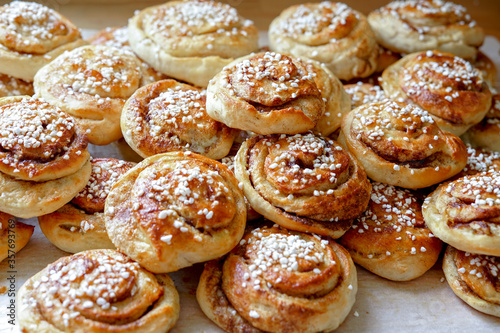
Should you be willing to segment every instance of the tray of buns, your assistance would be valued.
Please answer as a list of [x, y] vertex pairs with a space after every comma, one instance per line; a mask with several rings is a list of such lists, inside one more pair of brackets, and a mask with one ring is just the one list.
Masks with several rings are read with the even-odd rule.
[[0, 7], [0, 249], [5, 253], [0, 264], [0, 332], [388, 332], [496, 331], [500, 326], [500, 229], [500, 128], [498, 122], [500, 107], [500, 40], [487, 34], [462, 5], [440, 0], [389, 1], [367, 14], [354, 5], [327, 1], [284, 6], [264, 30], [239, 11], [239, 1], [184, 0], [144, 4], [132, 13], [104, 5], [117, 24], [103, 29], [76, 26], [70, 15], [62, 15], [66, 5], [47, 6], [32, 2], [12, 1]]

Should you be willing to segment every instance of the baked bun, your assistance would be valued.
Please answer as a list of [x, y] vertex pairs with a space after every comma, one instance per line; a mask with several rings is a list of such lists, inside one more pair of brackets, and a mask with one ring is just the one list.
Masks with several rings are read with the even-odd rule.
[[387, 98], [384, 92], [380, 86], [360, 81], [354, 84], [348, 84], [344, 85], [344, 89], [351, 99], [351, 108], [354, 109], [364, 104], [375, 102], [381, 102]]
[[211, 118], [206, 111], [206, 95], [205, 91], [187, 84], [180, 83], [174, 80], [162, 80], [140, 88], [127, 100], [122, 111], [121, 126], [124, 138], [131, 148], [141, 156], [145, 158], [156, 154], [179, 150], [189, 150], [213, 159], [220, 159], [228, 154], [238, 132]]
[[467, 175], [472, 175], [487, 171], [493, 169], [500, 171], [500, 153], [486, 149], [479, 148], [475, 148], [468, 144], [466, 145], [468, 158], [467, 163], [463, 170], [453, 178], [460, 178]]
[[382, 86], [386, 95], [390, 98], [417, 105], [430, 113], [440, 128], [456, 135], [461, 135], [470, 127], [480, 122], [491, 107], [491, 92], [481, 73], [468, 62], [451, 54], [434, 51], [426, 51], [408, 55], [387, 68], [382, 75]]
[[7, 258], [14, 263], [15, 261], [15, 254], [25, 247], [33, 233], [35, 227], [17, 221], [12, 215], [0, 212], [0, 262]]
[[466, 303], [478, 311], [494, 316], [500, 317], [500, 292], [498, 288], [499, 283], [500, 257], [482, 255], [465, 252], [456, 249], [451, 246], [447, 246], [443, 261], [443, 270], [448, 283], [455, 294]]
[[376, 70], [378, 57], [378, 44], [365, 16], [361, 13], [340, 2], [324, 1], [320, 3], [306, 3], [289, 7], [282, 11], [280, 15], [273, 20], [269, 27], [269, 46], [272, 51], [291, 54], [297, 57], [305, 57], [313, 59], [325, 64], [340, 80], [347, 80], [369, 76]]
[[197, 86], [206, 87], [210, 79], [225, 66], [237, 58], [258, 50], [258, 31], [251, 21], [245, 19], [238, 15], [236, 9], [226, 4], [213, 1], [191, 0], [187, 1], [173, 1], [160, 5], [147, 8], [139, 12], [128, 23], [129, 42], [136, 54], [157, 70], [174, 78], [191, 83]]
[[393, 186], [374, 182], [372, 186], [371, 200], [363, 215], [354, 221], [353, 227], [345, 233], [340, 242], [351, 254], [353, 261], [373, 273], [390, 280], [399, 281], [409, 281], [422, 275], [431, 268], [437, 261], [443, 244], [439, 239], [434, 237], [425, 224], [421, 211], [422, 201], [410, 190], [398, 188]]
[[467, 152], [464, 143], [456, 136], [450, 133], [442, 131], [427, 112], [416, 106], [405, 104], [389, 100], [377, 102], [365, 104], [352, 111], [344, 119], [341, 132], [338, 141], [351, 152], [364, 167], [369, 178], [378, 182], [411, 189], [424, 188], [441, 182], [453, 176], [462, 170], [467, 162]]
[[[128, 27], [109, 27], [99, 31], [87, 39], [88, 42], [93, 45], [103, 45], [117, 48], [123, 51], [128, 51], [135, 55], [135, 54], [128, 40]], [[162, 80], [169, 79], [170, 77], [157, 71], [145, 62], [141, 60], [144, 71], [141, 82], [141, 86]]]
[[206, 263], [197, 290], [197, 300], [204, 313], [214, 322], [226, 332], [328, 332], [337, 328], [344, 320], [353, 306], [357, 289], [357, 280], [356, 269], [347, 251], [330, 239], [324, 239], [314, 235], [309, 235], [288, 230], [276, 226], [259, 228], [247, 233], [239, 245], [227, 257]]
[[456, 180], [440, 185], [431, 195], [426, 198], [423, 208], [423, 215], [427, 225], [434, 235], [455, 248], [469, 252], [496, 256], [500, 256], [500, 226], [498, 222], [500, 218], [500, 172], [496, 170], [490, 170], [474, 175], [466, 176]]
[[106, 145], [121, 138], [120, 120], [121, 112], [126, 100], [140, 87], [144, 74], [144, 70], [138, 58], [129, 52], [106, 46], [87, 45], [65, 53], [43, 68], [36, 74], [34, 84], [36, 94], [52, 104], [57, 106], [74, 118], [76, 123], [86, 132], [90, 143], [98, 145]]
[[474, 67], [481, 71], [483, 78], [487, 81], [492, 91], [496, 85], [497, 81], [497, 74], [498, 72], [494, 61], [483, 52], [479, 51], [476, 58], [474, 62]]
[[91, 167], [89, 161], [89, 154], [87, 150], [87, 139], [73, 120], [58, 108], [47, 103], [40, 99], [23, 96], [0, 98], [0, 194], [0, 210], [19, 217], [28, 218], [41, 215], [55, 211], [71, 200], [86, 184], [90, 176]]
[[37, 71], [64, 52], [85, 44], [77, 27], [67, 19], [57, 12], [43, 5], [32, 2], [14, 1], [0, 7], [0, 73], [9, 75], [27, 81], [32, 81]]
[[235, 161], [235, 175], [242, 184], [245, 195], [253, 209], [268, 219], [288, 229], [338, 238], [350, 228], [353, 219], [360, 215], [368, 205], [371, 186], [363, 169], [353, 157], [332, 140], [310, 134], [292, 136], [280, 135], [250, 138], [242, 144]]
[[133, 333], [160, 333], [169, 331], [175, 324], [179, 316], [179, 296], [171, 279], [166, 275], [154, 275], [123, 254], [113, 250], [90, 250], [59, 259], [26, 281], [18, 292], [18, 321], [21, 331], [27, 333], [50, 332], [78, 332], [95, 333], [100, 332]]
[[293, 134], [305, 132], [314, 129], [319, 119], [325, 115], [325, 102], [314, 80], [315, 73], [309, 72], [304, 62], [294, 57], [272, 52], [262, 52], [237, 59], [227, 66], [212, 79], [207, 89], [207, 114], [230, 127], [265, 135], [277, 133]]
[[33, 83], [18, 79], [9, 75], [3, 74], [0, 73], [0, 97], [19, 96], [30, 96], [34, 94]]
[[106, 228], [109, 236], [115, 246], [152, 272], [172, 272], [199, 262], [210, 260], [226, 254], [238, 243], [243, 234], [246, 221], [246, 208], [243, 195], [234, 176], [228, 168], [219, 162], [190, 152], [172, 152], [152, 156], [142, 161], [116, 182], [108, 196], [105, 204]]
[[392, 51], [400, 53], [410, 53], [427, 50], [439, 50], [451, 53], [463, 58], [474, 59], [484, 39], [484, 31], [470, 17], [465, 7], [454, 3], [441, 0], [415, 0], [411, 1], [394, 1], [368, 14], [368, 21], [375, 34], [377, 41], [384, 47]]
[[105, 227], [104, 210], [105, 200], [114, 183], [124, 174], [136, 164], [132, 162], [128, 162], [111, 158], [95, 158], [90, 161], [92, 167], [92, 171], [89, 181], [83, 190], [74, 197], [71, 202], [54, 212], [38, 217], [39, 226], [44, 234], [50, 242], [60, 249], [67, 252], [74, 253], [94, 249], [113, 249], [115, 248], [108, 236]]
[[492, 98], [492, 103], [491, 107], [485, 116], [483, 120], [476, 125], [470, 128], [463, 136], [464, 140], [469, 141], [472, 145], [500, 152], [500, 94], [495, 94]]

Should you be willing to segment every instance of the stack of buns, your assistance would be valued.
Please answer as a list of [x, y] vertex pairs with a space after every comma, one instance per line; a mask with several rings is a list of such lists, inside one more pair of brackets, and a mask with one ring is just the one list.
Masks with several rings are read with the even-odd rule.
[[[17, 0], [0, 8], [0, 73], [34, 83], [34, 92], [15, 88], [0, 98], [0, 198], [1, 230], [14, 227], [28, 239], [33, 229], [10, 220], [35, 217], [50, 243], [74, 255], [63, 257], [28, 280], [18, 294], [22, 332], [167, 332], [178, 321], [180, 302], [175, 286], [167, 274], [198, 263], [206, 263], [197, 288], [197, 301], [207, 317], [226, 332], [329, 332], [340, 326], [354, 306], [357, 289], [356, 263], [379, 276], [396, 282], [416, 279], [433, 267], [446, 247], [443, 270], [453, 291], [473, 308], [500, 317], [499, 277], [500, 235], [500, 162], [497, 121], [499, 102], [494, 90], [495, 68], [479, 50], [485, 35], [462, 6], [440, 0], [394, 1], [366, 16], [342, 3], [327, 1], [291, 6], [274, 19], [269, 28], [269, 51], [259, 50], [257, 27], [229, 5], [211, 0], [172, 1], [136, 12], [126, 27], [107, 28], [84, 42], [78, 29], [51, 8]], [[140, 163], [113, 158], [91, 158], [86, 145], [129, 146]]]

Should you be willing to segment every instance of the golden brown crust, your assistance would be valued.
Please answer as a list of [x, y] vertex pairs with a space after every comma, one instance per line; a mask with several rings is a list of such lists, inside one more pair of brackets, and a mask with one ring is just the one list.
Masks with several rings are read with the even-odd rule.
[[367, 77], [373, 73], [377, 67], [378, 47], [375, 37], [364, 15], [342, 3], [336, 2], [324, 1], [320, 3], [308, 3], [291, 6], [281, 12], [281, 14], [272, 21], [269, 27], [269, 36], [270, 50], [278, 52], [289, 53], [297, 57], [303, 57], [310, 58], [325, 64], [340, 80]]
[[481, 121], [490, 108], [491, 104], [491, 93], [487, 83], [483, 79], [482, 74], [468, 62], [451, 54], [435, 51], [427, 51], [408, 55], [386, 69], [382, 75], [382, 86], [388, 97], [417, 105], [430, 113], [441, 129], [448, 131], [456, 135], [461, 135], [470, 127]]
[[483, 77], [485, 81], [489, 84], [490, 88], [494, 88], [496, 84], [497, 76], [498, 72], [494, 61], [490, 58], [483, 52], [479, 51], [477, 57], [473, 63], [476, 68], [481, 71]]
[[354, 84], [348, 84], [344, 85], [344, 89], [351, 99], [351, 108], [354, 109], [361, 105], [373, 102], [378, 102], [382, 101], [387, 98], [384, 92], [380, 86], [368, 83], [364, 83], [360, 81]]
[[466, 145], [468, 158], [467, 163], [463, 170], [451, 179], [457, 179], [467, 175], [472, 175], [487, 171], [491, 169], [500, 170], [500, 153], [491, 150], [479, 148], [475, 148], [468, 144]]
[[35, 227], [18, 221], [11, 215], [6, 213], [0, 212], [0, 262], [7, 258], [16, 260], [14, 254], [18, 252], [25, 247], [33, 233]]
[[212, 79], [207, 89], [207, 113], [213, 118], [224, 123], [230, 127], [254, 132], [260, 134], [269, 134], [278, 133], [293, 134], [300, 133], [313, 129], [325, 112], [325, 103], [314, 80], [314, 74], [308, 71], [304, 63], [293, 57], [271, 52], [264, 52], [237, 59], [225, 68]]
[[117, 248], [126, 253], [152, 272], [171, 272], [190, 265], [219, 257], [232, 249], [240, 239], [244, 231], [246, 219], [246, 209], [243, 195], [233, 174], [221, 163], [190, 152], [172, 152], [152, 156], [139, 163], [115, 184], [106, 201], [105, 213], [108, 235]]
[[64, 257], [49, 265], [26, 282], [19, 291], [18, 298], [19, 313], [18, 322], [23, 332], [102, 332], [130, 332], [153, 333], [165, 332], [174, 326], [179, 316], [179, 296], [171, 279], [166, 275], [155, 275], [142, 268], [128, 257], [114, 250], [92, 250], [79, 253], [68, 257]]
[[455, 248], [474, 253], [498, 256], [500, 252], [500, 198], [498, 194], [500, 186], [500, 172], [490, 169], [489, 171], [467, 176], [441, 185], [427, 198], [423, 208], [424, 217], [427, 225], [434, 235]]
[[144, 158], [157, 154], [171, 151], [184, 150], [192, 151], [213, 159], [220, 159], [228, 154], [236, 135], [237, 131], [209, 117], [206, 111], [206, 96], [204, 91], [193, 86], [172, 80], [163, 80], [143, 87], [136, 91], [126, 102], [122, 112], [121, 121], [121, 126], [124, 137], [131, 148]]
[[381, 102], [369, 103], [361, 106], [349, 113], [344, 119], [339, 140], [359, 161], [365, 169], [368, 177], [376, 181], [396, 186], [415, 189], [431, 186], [451, 177], [461, 171], [467, 162], [467, 152], [464, 144], [456, 135], [440, 130], [428, 113], [418, 107], [389, 100]]
[[353, 219], [361, 214], [368, 204], [371, 186], [363, 169], [352, 156], [331, 140], [311, 134], [306, 135], [254, 137], [243, 143], [237, 155], [235, 163], [235, 174], [242, 184], [245, 195], [253, 208], [262, 215], [274, 222], [292, 230], [307, 232], [338, 238], [351, 226]]
[[210, 79], [234, 59], [256, 51], [258, 47], [258, 31], [251, 21], [245, 19], [238, 15], [237, 10], [226, 4], [210, 1], [192, 0], [188, 1], [173, 1], [160, 5], [146, 8], [134, 16], [129, 22], [128, 28], [130, 44], [136, 53], [155, 69], [172, 77], [202, 87], [206, 87]]
[[88, 161], [89, 155], [87, 148], [87, 139], [73, 120], [58, 108], [49, 104], [41, 99], [24, 96], [0, 98], [0, 126], [1, 130], [0, 139], [1, 150], [0, 155], [0, 171], [16, 179], [41, 182], [68, 176], [78, 171]]
[[464, 139], [468, 141], [473, 145], [480, 147], [489, 149], [500, 152], [500, 94], [495, 94], [492, 98], [492, 104], [490, 109], [482, 121], [472, 127], [463, 135]]
[[17, 96], [32, 96], [34, 93], [33, 83], [16, 78], [9, 75], [3, 74], [0, 73], [0, 97]]
[[470, 306], [481, 312], [500, 317], [500, 293], [498, 287], [500, 283], [499, 277], [500, 263], [499, 257], [481, 255], [460, 251], [448, 245], [443, 261], [443, 270], [448, 283], [452, 289], [454, 293]]
[[342, 323], [352, 307], [357, 289], [356, 269], [347, 251], [332, 240], [323, 239], [315, 235], [309, 235], [291, 231], [276, 226], [271, 228], [259, 228], [247, 233], [238, 247], [233, 250], [226, 258], [207, 263], [200, 279], [197, 291], [197, 299], [204, 313], [219, 326], [228, 332], [323, 332], [334, 330]]
[[438, 259], [443, 244], [439, 239], [434, 237], [425, 224], [421, 210], [422, 203], [415, 194], [408, 190], [397, 188], [393, 186], [380, 183], [373, 183], [370, 203], [361, 217], [355, 220], [352, 228], [343, 235], [339, 242], [350, 252], [354, 262], [374, 273], [385, 278], [396, 281], [406, 281], [414, 279], [422, 275], [432, 267]]
[[35, 74], [40, 68], [47, 64], [63, 52], [85, 44], [77, 27], [66, 18], [57, 12], [45, 6], [32, 2], [13, 1], [9, 4], [0, 7], [0, 72], [27, 81], [32, 81]]
[[439, 0], [417, 0], [415, 1], [394, 1], [368, 14], [368, 21], [375, 34], [378, 42], [384, 47], [392, 51], [400, 53], [410, 53], [427, 50], [439, 50], [452, 53], [463, 58], [474, 59], [477, 53], [477, 49], [484, 41], [484, 31], [472, 20], [465, 7], [447, 1]]
[[75, 49], [62, 55], [48, 65], [43, 68], [36, 74], [34, 82], [35, 92], [50, 103], [60, 108], [75, 119], [75, 121], [86, 131], [90, 144], [105, 145], [117, 140], [123, 136], [120, 127], [120, 115], [125, 102], [140, 86], [144, 72], [139, 59], [129, 52], [106, 46], [90, 45]]

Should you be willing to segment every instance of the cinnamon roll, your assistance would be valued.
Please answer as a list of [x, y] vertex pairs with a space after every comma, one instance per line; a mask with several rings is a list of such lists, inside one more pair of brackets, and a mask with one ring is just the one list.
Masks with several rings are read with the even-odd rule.
[[271, 22], [268, 33], [270, 50], [278, 52], [289, 53], [297, 57], [305, 57], [313, 59], [325, 64], [340, 80], [347, 80], [369, 76], [376, 70], [378, 57], [378, 44], [365, 16], [361, 13], [340, 2], [324, 1], [320, 3], [307, 3], [288, 7], [277, 17]]
[[357, 289], [357, 280], [356, 269], [347, 251], [332, 240], [287, 230], [276, 226], [259, 228], [247, 233], [239, 245], [224, 258], [206, 263], [197, 290], [197, 300], [204, 313], [226, 332], [325, 332], [336, 329], [344, 320], [353, 306]]
[[280, 135], [250, 138], [242, 144], [235, 161], [235, 173], [242, 186], [246, 197], [254, 209], [268, 219], [288, 229], [338, 238], [351, 227], [353, 219], [359, 216], [367, 206], [370, 194], [371, 186], [363, 169], [353, 157], [332, 140], [311, 134], [299, 135], [292, 136]]
[[226, 4], [213, 1], [191, 0], [187, 1], [173, 1], [160, 5], [146, 8], [138, 13], [128, 23], [129, 42], [136, 54], [157, 70], [176, 79], [188, 82], [201, 87], [206, 87], [210, 79], [225, 66], [237, 58], [258, 50], [258, 31], [253, 22], [238, 15], [236, 9]]
[[348, 84], [344, 85], [344, 89], [351, 99], [351, 108], [354, 109], [364, 104], [375, 102], [381, 102], [387, 98], [384, 92], [380, 86], [359, 81], [354, 84]]
[[180, 83], [174, 80], [163, 80], [143, 87], [138, 90], [127, 100], [122, 111], [121, 126], [124, 138], [132, 149], [140, 155], [145, 158], [156, 154], [179, 150], [187, 150], [195, 152], [213, 159], [220, 159], [228, 154], [235, 138], [237, 131], [209, 117], [206, 111], [206, 95], [205, 91], [187, 84]]
[[167, 332], [174, 326], [179, 316], [179, 297], [172, 280], [166, 275], [154, 275], [123, 254], [113, 250], [90, 250], [59, 259], [26, 281], [18, 292], [18, 322], [22, 332], [32, 333], [45, 332], [85, 332], [89, 333], [116, 332], [152, 332]]
[[351, 152], [364, 167], [369, 178], [375, 181], [401, 187], [414, 189], [427, 187], [439, 183], [461, 171], [467, 163], [467, 153], [465, 145], [457, 136], [443, 131], [438, 127], [429, 113], [416, 106], [405, 104], [390, 100], [379, 102], [365, 104], [352, 111], [344, 119], [341, 132], [338, 141]]
[[262, 134], [271, 134], [278, 133], [293, 134], [305, 132], [315, 128], [320, 118], [325, 115], [325, 102], [314, 80], [316, 74], [309, 72], [303, 61], [298, 60], [294, 57], [271, 52], [264, 52], [240, 58], [227, 66], [210, 81], [207, 90], [207, 113], [213, 118], [231, 127]]
[[425, 224], [421, 211], [422, 201], [413, 193], [409, 190], [375, 182], [372, 186], [371, 199], [367, 209], [360, 217], [355, 220], [352, 228], [345, 233], [339, 242], [348, 250], [352, 257], [353, 261], [375, 274], [394, 281], [406, 281], [414, 279], [424, 274], [437, 262], [442, 246], [442, 242], [432, 234]]
[[491, 256], [475, 254], [458, 250], [448, 245], [443, 261], [443, 270], [448, 283], [455, 294], [470, 306], [479, 311], [494, 316], [500, 317], [500, 292], [498, 289], [499, 282], [500, 258], [497, 256]]
[[394, 1], [368, 14], [368, 21], [374, 33], [379, 44], [392, 51], [400, 53], [410, 53], [428, 50], [439, 50], [451, 53], [463, 58], [474, 59], [484, 39], [484, 32], [470, 16], [465, 7], [448, 1], [440, 0], [414, 0], [410, 1]]
[[464, 140], [465, 140], [476, 146], [500, 152], [500, 94], [495, 94], [492, 98], [492, 104], [489, 110], [486, 114], [483, 120], [476, 125], [470, 128], [463, 136]]
[[0, 97], [19, 96], [30, 96], [34, 94], [33, 82], [29, 82], [4, 74], [0, 74]]
[[426, 198], [423, 208], [423, 215], [427, 225], [434, 235], [450, 245], [460, 250], [475, 253], [496, 256], [500, 256], [500, 171], [490, 169], [489, 171], [463, 177], [448, 183], [441, 184], [431, 195]]
[[[127, 27], [109, 27], [99, 31], [86, 40], [93, 45], [103, 45], [117, 48], [124, 51], [128, 51], [135, 55], [135, 54], [129, 43], [128, 38], [128, 31]], [[170, 78], [166, 75], [157, 71], [145, 62], [141, 60], [141, 63], [144, 68], [144, 74], [141, 81], [141, 86], [165, 79], [169, 79]]]
[[189, 152], [172, 152], [152, 156], [139, 163], [115, 183], [105, 202], [106, 229], [110, 238], [117, 248], [125, 253], [152, 272], [172, 272], [187, 266], [219, 257], [230, 251], [240, 240], [244, 231], [246, 220], [246, 209], [244, 197], [233, 174], [220, 162]]
[[386, 69], [382, 75], [382, 86], [388, 97], [417, 105], [430, 113], [440, 128], [456, 135], [461, 135], [470, 127], [481, 121], [490, 108], [492, 96], [487, 83], [483, 78], [481, 72], [476, 69], [468, 62], [451, 54], [434, 51], [427, 51], [408, 55]]
[[90, 176], [89, 154], [87, 150], [87, 139], [73, 120], [58, 108], [47, 103], [40, 99], [23, 96], [7, 97], [0, 99], [0, 210], [19, 217], [28, 218], [45, 214], [56, 210], [71, 200], [86, 184]]
[[105, 200], [114, 183], [124, 174], [136, 164], [132, 162], [128, 162], [112, 158], [95, 158], [90, 161], [92, 167], [92, 171], [88, 182], [84, 189], [75, 196], [72, 201], [56, 211], [52, 213], [40, 216], [38, 218], [39, 225], [42, 231], [49, 241], [61, 250], [72, 253], [76, 253], [81, 251], [95, 249], [113, 249], [115, 248], [108, 236], [106, 231], [104, 219], [104, 210]]
[[481, 71], [483, 77], [489, 85], [492, 91], [496, 85], [497, 77], [498, 72], [494, 61], [483, 52], [479, 51], [477, 56], [473, 64], [475, 68]]
[[90, 143], [98, 145], [106, 145], [121, 138], [120, 120], [121, 112], [126, 100], [139, 88], [144, 74], [144, 70], [138, 58], [128, 52], [106, 46], [90, 45], [75, 49], [60, 56], [48, 65], [42, 68], [35, 76], [34, 85], [36, 94], [43, 98], [48, 102], [59, 107], [65, 112], [73, 117], [78, 124], [85, 130]]
[[0, 213], [0, 262], [7, 258], [15, 260], [15, 254], [25, 247], [32, 235], [35, 227], [18, 221], [11, 215], [1, 212]]
[[43, 5], [32, 2], [13, 1], [0, 7], [0, 73], [15, 77], [29, 82], [33, 81], [36, 72], [65, 51], [84, 45], [79, 29], [66, 18], [57, 12]]

